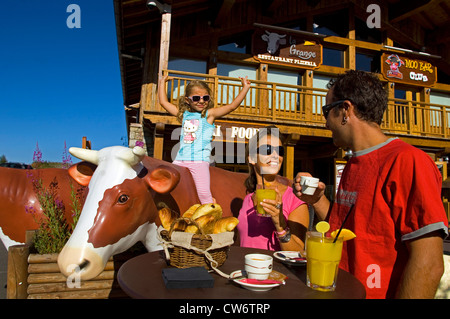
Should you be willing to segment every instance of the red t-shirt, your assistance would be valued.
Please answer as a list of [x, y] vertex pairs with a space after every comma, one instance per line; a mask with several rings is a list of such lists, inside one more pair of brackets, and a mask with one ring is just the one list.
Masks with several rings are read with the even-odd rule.
[[344, 243], [340, 267], [355, 275], [365, 285], [367, 298], [393, 298], [408, 258], [408, 253], [404, 241], [413, 239], [433, 231], [442, 230], [442, 236], [448, 235], [448, 222], [441, 199], [442, 176], [430, 156], [418, 149], [398, 139], [391, 139], [386, 142], [372, 148], [356, 153], [346, 164], [338, 190], [335, 203], [329, 215], [330, 230], [339, 229], [350, 207], [354, 205], [344, 227], [353, 231], [357, 237]]

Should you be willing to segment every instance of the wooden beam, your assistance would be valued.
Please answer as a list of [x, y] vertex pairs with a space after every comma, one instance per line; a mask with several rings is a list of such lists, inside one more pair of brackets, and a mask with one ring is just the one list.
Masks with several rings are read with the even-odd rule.
[[276, 11], [280, 6], [281, 5], [286, 1], [283, 0], [274, 0], [270, 1], [270, 5], [268, 2], [267, 7], [268, 7], [267, 10], [268, 13], [272, 13]]
[[401, 21], [421, 12], [423, 12], [428, 6], [432, 4], [436, 0], [429, 0], [424, 3], [424, 0], [402, 0], [390, 6], [389, 11], [389, 17], [390, 23], [395, 23]]
[[294, 133], [293, 134], [289, 134], [287, 139], [286, 146], [286, 153], [284, 159], [284, 176], [288, 178], [289, 179], [293, 179], [294, 177], [294, 164], [295, 158], [294, 156], [295, 146], [300, 139], [300, 134]]
[[154, 148], [153, 157], [157, 159], [163, 159], [164, 138], [165, 124], [161, 123], [156, 123], [154, 133]]
[[162, 70], [167, 69], [168, 69], [169, 53], [170, 40], [171, 18], [171, 13], [163, 13], [162, 15], [161, 28], [161, 33], [160, 52], [159, 65], [158, 76], [162, 76]]
[[221, 24], [229, 18], [229, 15], [234, 4], [235, 4], [235, 0], [223, 0], [222, 3], [222, 4], [216, 17], [214, 20], [213, 25], [216, 26], [221, 26]]

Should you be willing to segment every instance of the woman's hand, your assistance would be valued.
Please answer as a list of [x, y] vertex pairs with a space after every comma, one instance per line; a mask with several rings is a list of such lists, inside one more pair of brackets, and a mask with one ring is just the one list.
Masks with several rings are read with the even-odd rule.
[[264, 209], [266, 213], [270, 215], [274, 224], [275, 228], [277, 231], [281, 231], [286, 228], [287, 224], [286, 220], [283, 214], [282, 195], [279, 190], [278, 186], [276, 186], [275, 189], [277, 195], [275, 200], [269, 199], [264, 199], [261, 205]]

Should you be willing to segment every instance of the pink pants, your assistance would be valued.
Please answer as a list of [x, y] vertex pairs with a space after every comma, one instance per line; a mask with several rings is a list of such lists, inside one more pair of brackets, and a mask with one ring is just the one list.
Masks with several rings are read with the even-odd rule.
[[173, 164], [188, 168], [193, 178], [197, 191], [198, 196], [201, 204], [213, 203], [213, 198], [211, 194], [210, 187], [210, 175], [209, 166], [210, 166], [208, 162], [200, 161], [173, 161]]

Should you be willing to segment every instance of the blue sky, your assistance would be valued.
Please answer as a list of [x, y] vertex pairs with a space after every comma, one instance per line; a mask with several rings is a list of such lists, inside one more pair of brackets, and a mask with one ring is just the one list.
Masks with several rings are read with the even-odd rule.
[[[34, 151], [38, 142], [44, 161], [62, 161], [65, 141], [68, 146], [81, 147], [83, 135], [90, 140], [94, 149], [126, 143], [127, 137], [121, 82], [113, 4], [113, 0], [42, 0], [14, 0], [0, 3], [0, 37], [2, 45], [0, 51], [0, 156], [4, 154], [9, 162], [32, 163]], [[68, 28], [67, 21], [74, 12], [66, 10], [71, 3], [80, 7], [80, 28]], [[72, 157], [73, 163], [78, 160]]]

